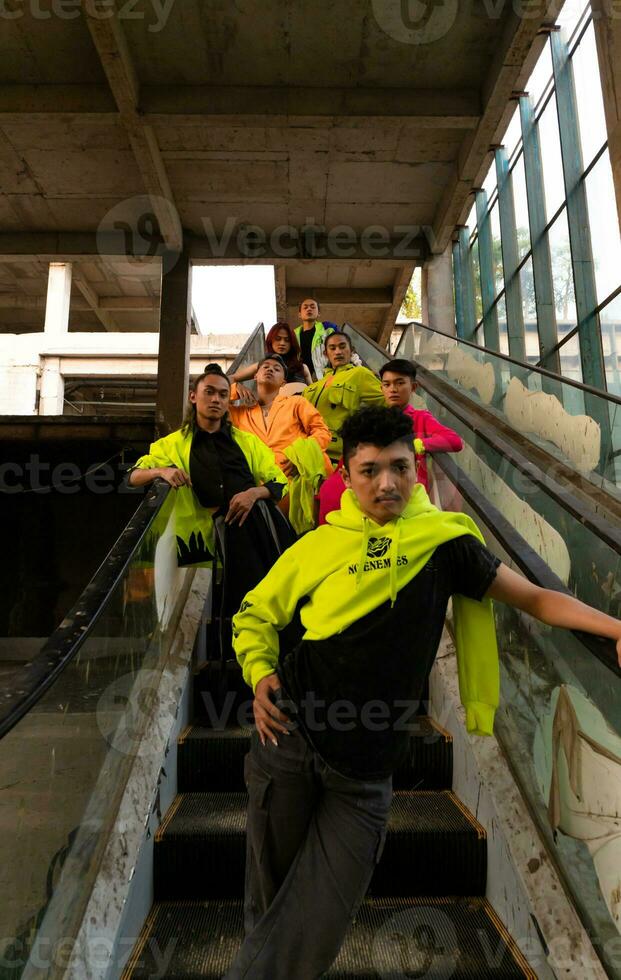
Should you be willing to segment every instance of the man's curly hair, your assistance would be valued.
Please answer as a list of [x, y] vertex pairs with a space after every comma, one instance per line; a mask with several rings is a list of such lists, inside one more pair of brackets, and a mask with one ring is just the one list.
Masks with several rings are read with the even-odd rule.
[[405, 442], [413, 453], [413, 435], [411, 419], [407, 416], [397, 407], [388, 408], [378, 407], [363, 407], [346, 419], [340, 431], [343, 442], [343, 457], [346, 468], [349, 460], [360, 444], [368, 444], [379, 447], [387, 447], [396, 442]]

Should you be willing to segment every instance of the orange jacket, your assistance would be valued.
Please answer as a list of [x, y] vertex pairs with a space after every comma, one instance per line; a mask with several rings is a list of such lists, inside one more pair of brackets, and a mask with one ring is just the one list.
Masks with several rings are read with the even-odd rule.
[[[300, 437], [314, 437], [324, 454], [327, 474], [332, 474], [332, 466], [325, 450], [331, 439], [331, 433], [319, 412], [305, 399], [298, 395], [288, 396], [278, 395], [272, 404], [268, 416], [264, 418], [262, 408], [258, 404], [252, 407], [230, 405], [229, 412], [233, 425], [258, 437], [273, 451], [277, 462], [280, 467], [287, 461], [283, 450]], [[236, 399], [236, 383], [231, 386], [231, 401]]]

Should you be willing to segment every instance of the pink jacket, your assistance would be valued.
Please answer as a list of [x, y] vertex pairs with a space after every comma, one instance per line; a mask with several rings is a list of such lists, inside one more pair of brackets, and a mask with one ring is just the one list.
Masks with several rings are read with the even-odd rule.
[[[455, 431], [443, 425], [427, 410], [418, 410], [409, 405], [403, 411], [411, 418], [414, 438], [421, 439], [426, 453], [416, 456], [417, 470], [417, 480], [429, 491], [426, 454], [437, 452], [459, 452], [463, 447], [463, 441]], [[326, 523], [326, 515], [332, 511], [339, 509], [341, 496], [346, 488], [339, 468], [321, 486], [318, 494], [319, 504], [318, 525]]]

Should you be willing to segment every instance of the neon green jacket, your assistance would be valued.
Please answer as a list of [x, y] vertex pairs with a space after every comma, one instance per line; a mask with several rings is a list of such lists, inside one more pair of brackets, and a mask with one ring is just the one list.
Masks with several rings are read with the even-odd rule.
[[[300, 599], [309, 597], [299, 610], [306, 640], [322, 640], [336, 635], [389, 599], [394, 601], [398, 592], [422, 569], [438, 545], [469, 533], [483, 542], [480, 531], [468, 515], [439, 511], [431, 504], [423, 487], [419, 483], [401, 517], [380, 527], [362, 513], [353, 492], [347, 490], [341, 499], [341, 510], [327, 515], [329, 523], [304, 536], [281, 556], [264, 579], [246, 597], [234, 619], [234, 649], [246, 682], [255, 689], [258, 682], [276, 670], [279, 653], [278, 631], [290, 623]], [[492, 733], [494, 715], [499, 699], [499, 664], [491, 599], [477, 601], [455, 594], [453, 601], [460, 693], [465, 708], [468, 731], [484, 735]], [[369, 573], [366, 557], [369, 538], [375, 535], [391, 538], [388, 567]], [[350, 567], [357, 564], [357, 575], [350, 574]], [[397, 562], [397, 556], [407, 556], [407, 561]]]
[[[380, 380], [367, 368], [350, 364], [334, 369], [330, 368], [326, 370], [322, 379], [308, 386], [303, 392], [303, 397], [307, 398], [318, 410], [332, 433], [332, 439], [326, 450], [332, 460], [338, 461], [342, 454], [342, 440], [339, 433], [345, 419], [363, 405], [385, 406]], [[335, 377], [331, 384], [327, 387], [327, 379]]]
[[[315, 375], [319, 380], [323, 375], [326, 368], [327, 362], [323, 348], [326, 337], [335, 332], [333, 327], [326, 327], [322, 321], [316, 321], [313, 336], [311, 343], [311, 354]], [[299, 344], [301, 342], [301, 334], [303, 327], [302, 323], [294, 330]]]
[[[184, 486], [175, 491], [175, 527], [180, 553], [186, 548], [191, 552], [201, 548], [214, 555], [214, 537], [212, 515], [218, 508], [205, 508], [201, 506], [191, 487]], [[283, 494], [287, 492], [288, 484], [286, 478], [277, 464], [272, 450], [254, 435], [231, 426], [232, 437], [241, 449], [257, 485], [261, 485], [267, 482], [276, 482], [283, 486]], [[135, 467], [147, 469], [174, 466], [190, 473], [190, 455], [193, 433], [179, 429], [151, 444], [149, 452], [138, 460]]]

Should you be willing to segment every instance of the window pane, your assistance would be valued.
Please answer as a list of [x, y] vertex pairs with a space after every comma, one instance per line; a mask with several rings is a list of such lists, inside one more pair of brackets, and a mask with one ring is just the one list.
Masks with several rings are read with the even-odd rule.
[[594, 30], [592, 22], [587, 29], [572, 57], [583, 160], [586, 168], [607, 139], [607, 135]]
[[539, 120], [539, 130], [543, 165], [547, 220], [550, 220], [565, 198], [565, 194], [556, 101], [555, 95], [553, 95]]
[[553, 284], [557, 321], [560, 333], [562, 326], [571, 329], [576, 325], [576, 314], [574, 286], [569, 234], [566, 209], [563, 210], [548, 232], [551, 257]]
[[536, 306], [532, 260], [530, 257], [520, 270], [520, 278], [522, 295], [523, 313], [526, 330], [532, 329], [536, 329]]
[[476, 322], [482, 318], [482, 303], [481, 284], [480, 271], [479, 248], [478, 238], [471, 247], [471, 252], [474, 281], [475, 303]]
[[467, 217], [466, 221], [466, 225], [469, 229], [469, 233], [472, 234], [475, 230], [477, 222], [476, 217], [476, 204], [473, 205]]
[[513, 191], [514, 199], [519, 258], [521, 259], [530, 251], [531, 245], [529, 225], [526, 184], [523, 154], [521, 154], [512, 170]]
[[586, 179], [586, 187], [595, 271], [597, 298], [599, 303], [603, 302], [621, 282], [621, 242], [615, 195], [608, 150], [607, 149]]
[[495, 290], [496, 297], [504, 287], [504, 279], [501, 240], [501, 234], [499, 214], [499, 205], [497, 201], [490, 213], [490, 224], [492, 239], [492, 255]]
[[516, 101], [516, 106], [511, 119], [504, 136], [501, 142], [505, 147], [508, 157], [511, 158], [519, 141], [521, 141], [521, 127], [519, 106]]
[[[581, 382], [583, 381], [580, 357], [578, 336], [577, 334], [560, 348], [559, 353], [561, 372], [562, 376]], [[566, 324], [558, 323], [558, 337], [560, 343], [573, 327]], [[571, 406], [565, 401], [565, 408], [571, 411]]]
[[557, 24], [561, 26], [563, 39], [568, 43], [573, 35], [589, 4], [588, 0], [565, 0], [561, 10], [556, 19]]
[[488, 204], [496, 189], [497, 183], [495, 161], [493, 160], [488, 172], [483, 182], [482, 187], [486, 191]]
[[533, 103], [536, 106], [553, 76], [553, 71], [551, 53], [549, 41], [546, 40], [545, 46], [529, 79], [526, 88], [527, 93], [532, 97]]
[[621, 294], [613, 300], [601, 311], [600, 315], [607, 384], [608, 391], [621, 397]]
[[498, 301], [496, 305], [498, 314], [499, 336], [499, 346], [500, 352], [509, 355], [509, 349], [507, 323], [505, 299], [503, 295]]

